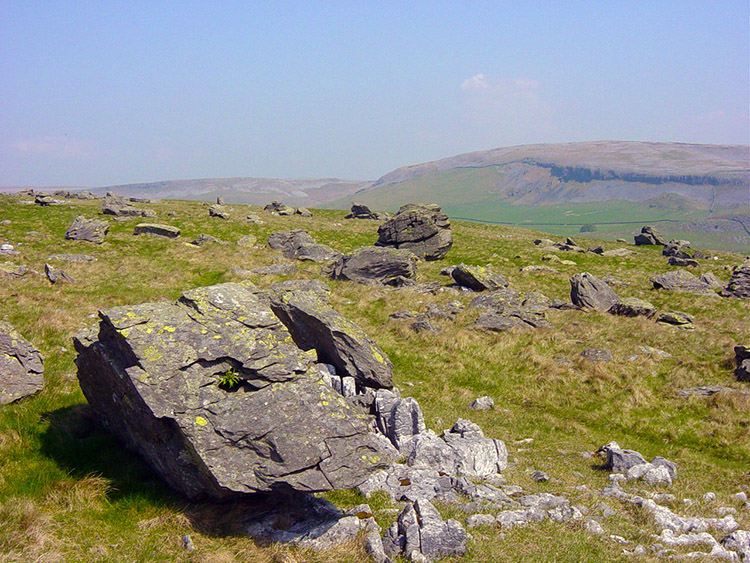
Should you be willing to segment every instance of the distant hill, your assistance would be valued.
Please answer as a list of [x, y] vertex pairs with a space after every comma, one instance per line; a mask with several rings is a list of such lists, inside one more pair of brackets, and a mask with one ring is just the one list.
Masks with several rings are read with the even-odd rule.
[[383, 176], [362, 192], [356, 194], [356, 200], [393, 206], [413, 200], [415, 195], [431, 196], [431, 201], [444, 204], [502, 200], [513, 204], [532, 205], [613, 200], [642, 201], [673, 194], [691, 201], [724, 206], [747, 204], [750, 187], [750, 148], [745, 145], [714, 145], [613, 141], [525, 145], [463, 154], [436, 161], [399, 168]]
[[526, 145], [464, 154], [436, 161], [399, 168], [385, 175], [357, 193], [325, 205], [332, 208], [348, 208], [354, 200], [378, 210], [392, 211], [409, 202], [428, 202], [440, 204], [451, 217], [527, 226], [557, 234], [572, 235], [585, 225], [588, 230], [593, 225], [599, 238], [629, 237], [641, 224], [663, 222], [663, 231], [671, 236], [693, 240], [708, 248], [747, 252], [750, 247], [750, 148], [744, 145], [721, 145], [612, 141]]
[[313, 179], [281, 179], [239, 177], [233, 178], [192, 179], [118, 185], [96, 188], [90, 191], [101, 194], [109, 190], [124, 196], [158, 199], [212, 200], [221, 195], [227, 203], [240, 204], [263, 205], [273, 200], [278, 200], [293, 206], [313, 207], [354, 193], [369, 183], [361, 181], [350, 181], [333, 178]]

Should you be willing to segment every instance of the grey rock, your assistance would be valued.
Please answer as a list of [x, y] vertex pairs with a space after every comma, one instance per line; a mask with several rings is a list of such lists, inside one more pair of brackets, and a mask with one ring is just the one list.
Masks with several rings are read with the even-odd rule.
[[419, 499], [413, 504], [407, 505], [399, 515], [397, 521], [388, 531], [387, 538], [383, 541], [386, 553], [392, 557], [403, 555], [410, 561], [431, 561], [442, 557], [460, 555], [465, 553], [468, 536], [460, 523], [451, 519], [445, 522], [429, 500]]
[[268, 245], [273, 249], [282, 252], [286, 258], [322, 262], [336, 260], [341, 254], [325, 245], [315, 243], [315, 241], [305, 230], [293, 230], [289, 231], [277, 232], [270, 235], [268, 239]]
[[250, 248], [254, 247], [257, 242], [257, 237], [251, 234], [247, 234], [242, 236], [237, 240], [236, 245], [242, 248]]
[[362, 247], [347, 255], [341, 256], [334, 266], [330, 274], [333, 279], [354, 281], [361, 283], [380, 283], [388, 285], [397, 285], [398, 278], [405, 278], [411, 280], [415, 279], [417, 274], [416, 256], [409, 251], [377, 247]]
[[319, 361], [335, 365], [338, 374], [353, 376], [359, 385], [375, 388], [389, 388], [393, 386], [393, 365], [377, 344], [371, 339], [355, 324], [338, 313], [327, 304], [320, 291], [292, 287], [288, 289], [275, 285], [271, 301], [271, 307], [280, 320], [285, 324], [296, 344], [303, 350], [316, 349]]
[[313, 213], [308, 209], [303, 207], [299, 207], [301, 208], [296, 208], [294, 214], [297, 215], [304, 217], [312, 217]]
[[737, 530], [720, 539], [720, 543], [725, 549], [737, 553], [742, 562], [750, 562], [750, 531], [741, 530]]
[[640, 233], [634, 237], [636, 245], [666, 245], [667, 243], [666, 239], [658, 230], [651, 226], [643, 226]]
[[264, 224], [264, 222], [257, 214], [253, 213], [248, 213], [245, 220], [250, 223], [255, 224]]
[[293, 215], [295, 211], [294, 208], [290, 207], [285, 204], [275, 200], [268, 204], [264, 207], [264, 211], [274, 212], [282, 216]]
[[451, 270], [451, 276], [458, 285], [477, 291], [483, 291], [487, 290], [492, 291], [507, 287], [509, 283], [507, 279], [485, 267], [479, 266], [470, 266], [462, 263]]
[[537, 470], [532, 473], [531, 478], [536, 482], [548, 482], [550, 479], [549, 475], [543, 471]]
[[488, 396], [484, 396], [478, 398], [474, 400], [469, 404], [469, 408], [475, 410], [489, 410], [493, 408], [495, 404], [493, 399]]
[[387, 214], [380, 212], [374, 212], [370, 210], [368, 206], [358, 203], [353, 203], [351, 207], [350, 213], [345, 216], [345, 219], [371, 219], [384, 221], [388, 219]]
[[342, 254], [338, 251], [326, 245], [317, 243], [311, 244], [302, 244], [296, 249], [295, 256], [298, 260], [315, 262], [320, 263], [338, 260]]
[[693, 293], [701, 295], [710, 295], [715, 297], [715, 294], [709, 285], [690, 273], [684, 270], [676, 270], [656, 275], [650, 278], [651, 283], [655, 289], [662, 289], [668, 291], [679, 291]]
[[587, 532], [598, 535], [603, 535], [605, 532], [601, 525], [598, 521], [592, 519], [588, 519], [584, 521], [584, 528]]
[[724, 286], [722, 282], [711, 272], [705, 272], [699, 276], [699, 280], [705, 284], [711, 289], [715, 291], [721, 291]]
[[256, 275], [291, 275], [297, 273], [298, 269], [294, 263], [290, 262], [281, 262], [265, 266], [251, 269], [250, 272]]
[[194, 240], [190, 243], [197, 246], [202, 246], [209, 243], [218, 244], [226, 244], [226, 242], [210, 235], [202, 233]]
[[620, 449], [616, 443], [611, 443], [601, 447], [599, 452], [606, 454], [606, 461], [605, 468], [616, 473], [624, 473], [633, 466], [644, 464], [647, 462], [640, 453], [632, 450]]
[[593, 362], [604, 362], [606, 363], [612, 361], [612, 355], [611, 351], [605, 349], [589, 348], [585, 348], [581, 353], [581, 357]]
[[572, 276], [569, 281], [571, 286], [570, 295], [572, 303], [580, 307], [589, 308], [604, 311], [608, 310], [620, 300], [615, 292], [604, 282], [595, 276], [587, 272], [583, 272]]
[[43, 372], [44, 368], [41, 353], [8, 323], [0, 321], [0, 405], [8, 404], [41, 391], [44, 385]]
[[50, 265], [51, 264], [45, 264], [45, 274], [47, 278], [52, 284], [63, 283], [73, 283], [76, 281], [69, 276], [63, 271]]
[[666, 469], [669, 476], [671, 480], [675, 480], [677, 477], [677, 465], [673, 462], [666, 459], [660, 456], [657, 456], [652, 459], [651, 464], [657, 467], [663, 467]]
[[102, 214], [111, 215], [118, 217], [155, 217], [156, 215], [153, 210], [146, 210], [130, 205], [124, 198], [112, 194], [108, 192], [108, 194], [102, 199]]
[[6, 261], [1, 263], [0, 264], [0, 276], [4, 276], [10, 278], [20, 278], [24, 276], [29, 270], [27, 266], [13, 263], [14, 262]]
[[657, 317], [657, 323], [667, 325], [674, 326], [678, 328], [690, 330], [694, 329], [693, 320], [692, 316], [683, 312], [671, 310], [671, 311], [662, 312]]
[[83, 240], [95, 243], [100, 244], [104, 241], [109, 229], [109, 224], [106, 220], [88, 219], [83, 216], [77, 216], [65, 233], [65, 239], [72, 240]]
[[394, 464], [386, 470], [377, 472], [357, 487], [358, 491], [367, 497], [378, 491], [384, 491], [395, 501], [414, 501], [421, 498], [429, 500], [451, 493], [454, 484], [452, 478], [446, 474], [435, 469], [427, 469], [412, 467], [400, 464]]
[[734, 268], [732, 275], [725, 291], [728, 296], [744, 299], [750, 299], [750, 259], [746, 259], [742, 264]]
[[685, 260], [693, 258], [693, 251], [690, 247], [690, 241], [678, 240], [672, 239], [662, 248], [662, 255], [665, 256], [672, 257]]
[[181, 230], [176, 227], [168, 225], [147, 223], [139, 223], [134, 228], [133, 235], [140, 235], [145, 234], [167, 238], [175, 238], [179, 237]]
[[439, 333], [440, 329], [431, 322], [429, 318], [421, 316], [409, 325], [411, 329], [418, 333], [423, 332]]
[[467, 528], [473, 528], [481, 526], [490, 526], [494, 525], [497, 521], [496, 515], [488, 514], [474, 514], [469, 516], [467, 520]]
[[750, 381], [750, 346], [740, 345], [734, 347], [735, 357], [735, 363], [736, 367], [734, 372], [737, 380], [740, 381]]
[[39, 194], [35, 198], [34, 204], [35, 203], [43, 207], [47, 206], [60, 205], [64, 205], [68, 203], [67, 201], [63, 200], [56, 199], [51, 196], [47, 195], [43, 195]]
[[214, 204], [209, 207], [209, 216], [224, 219], [229, 219], [230, 215], [227, 209], [222, 205], [218, 204]]
[[[75, 337], [79, 383], [92, 409], [105, 426], [142, 457], [171, 486], [192, 498], [205, 496], [221, 499], [244, 493], [270, 491], [319, 491], [356, 486], [377, 470], [388, 466], [390, 459], [376, 434], [371, 432], [369, 418], [325, 384], [310, 355], [294, 344], [293, 338], [268, 305], [251, 291], [237, 284], [229, 283], [187, 291], [175, 304], [158, 302], [101, 311], [99, 325]], [[239, 380], [232, 389], [221, 382], [230, 372]]]
[[652, 304], [644, 300], [636, 298], [620, 298], [619, 301], [612, 305], [608, 310], [610, 314], [632, 317], [643, 316], [647, 318], [651, 318], [656, 315], [657, 311], [656, 307]]
[[417, 401], [410, 397], [402, 398], [396, 393], [387, 389], [379, 389], [375, 394], [375, 400], [374, 405], [377, 424], [380, 432], [390, 440], [396, 448], [400, 449], [409, 440], [414, 436], [426, 431], [423, 415]]
[[387, 246], [409, 250], [419, 257], [428, 260], [435, 260], [442, 259], [452, 247], [452, 235], [450, 229], [450, 221], [438, 205], [408, 204], [401, 207], [393, 217], [389, 219], [378, 228], [378, 240], [375, 246]]
[[686, 258], [675, 256], [669, 256], [668, 264], [672, 266], [683, 267], [699, 267], [700, 263], [696, 260], [692, 258]]

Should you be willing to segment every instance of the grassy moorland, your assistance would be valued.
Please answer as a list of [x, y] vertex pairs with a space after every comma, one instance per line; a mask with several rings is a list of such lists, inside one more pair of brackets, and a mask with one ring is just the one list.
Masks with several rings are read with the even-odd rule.
[[[441, 333], [414, 333], [405, 322], [389, 320], [388, 313], [456, 300], [467, 306], [473, 295], [446, 292], [433, 295], [330, 281], [332, 306], [362, 326], [392, 358], [397, 386], [421, 403], [428, 426], [440, 432], [460, 416], [478, 422], [488, 436], [506, 441], [513, 466], [506, 471], [507, 482], [532, 492], [545, 491], [567, 494], [572, 503], [592, 507], [601, 499], [591, 493], [607, 484], [607, 473], [595, 469], [596, 461], [581, 454], [612, 440], [649, 458], [659, 454], [678, 463], [680, 475], [668, 492], [677, 496], [676, 513], [711, 517], [716, 506], [732, 506], [743, 529], [750, 529], [750, 514], [729, 496], [750, 486], [750, 397], [724, 392], [709, 398], [677, 396], [681, 388], [710, 384], [749, 389], [732, 378], [733, 345], [750, 342], [750, 302], [652, 290], [648, 276], [670, 269], [659, 249], [639, 247], [635, 256], [615, 259], [591, 254], [559, 253], [576, 265], [552, 264], [560, 273], [520, 272], [521, 266], [544, 263], [533, 241], [540, 234], [523, 229], [455, 221], [453, 248], [444, 261], [419, 264], [420, 281], [448, 281], [438, 271], [449, 263], [489, 265], [509, 279], [514, 289], [541, 291], [551, 298], [568, 299], [568, 276], [581, 271], [618, 276], [630, 285], [615, 288], [619, 295], [648, 299], [661, 310], [678, 309], [694, 316], [696, 330], [681, 331], [646, 320], [610, 316], [604, 313], [566, 311], [550, 315], [554, 328], [491, 334], [467, 329], [479, 312], [467, 307], [455, 322], [437, 321]], [[342, 211], [316, 209], [314, 218], [276, 217], [245, 205], [230, 206], [230, 220], [212, 218], [200, 202], [174, 201], [143, 205], [158, 212], [155, 221], [181, 227], [182, 237], [172, 240], [131, 234], [139, 220], [111, 221], [110, 233], [102, 245], [64, 240], [63, 234], [76, 215], [101, 218], [99, 201], [82, 201], [47, 208], [20, 204], [20, 197], [0, 196], [0, 235], [21, 253], [3, 258], [37, 271], [19, 279], [1, 278], [0, 319], [11, 323], [45, 355], [45, 390], [37, 396], [0, 408], [0, 561], [77, 562], [351, 562], [367, 560], [361, 545], [353, 543], [322, 554], [284, 546], [260, 546], [241, 534], [244, 505], [193, 504], [163, 486], [147, 467], [92, 422], [76, 379], [71, 335], [96, 322], [96, 311], [118, 305], [176, 299], [182, 291], [199, 286], [244, 279], [231, 271], [270, 264], [281, 258], [264, 244], [270, 232], [304, 228], [319, 241], [345, 252], [375, 241], [377, 222], [345, 219]], [[585, 531], [580, 522], [567, 525], [546, 523], [504, 532], [490, 527], [473, 529], [468, 553], [460, 561], [625, 561], [621, 545]], [[644, 512], [608, 499], [618, 514], [601, 522], [606, 532], [646, 545], [658, 530]], [[98, 258], [94, 263], [56, 263], [76, 282], [52, 286], [43, 275], [46, 257], [55, 253], [85, 253]], [[701, 268], [726, 281], [741, 255], [719, 252]], [[296, 276], [249, 277], [260, 287], [289, 278], [320, 278], [320, 265], [300, 262]], [[394, 519], [394, 504], [377, 494], [369, 500], [383, 529]], [[585, 347], [607, 348], [614, 354], [612, 363], [594, 365], [578, 356]], [[365, 502], [356, 491], [340, 491], [326, 495], [343, 508]], [[643, 344], [671, 353], [669, 359], [631, 358]], [[495, 398], [494, 411], [469, 411], [468, 402], [483, 394]], [[228, 242], [197, 247], [186, 244], [203, 232]], [[245, 233], [259, 237], [255, 248], [239, 248], [234, 242]], [[554, 478], [548, 483], [534, 483], [529, 474], [539, 468]], [[248, 224], [243, 218], [251, 210], [261, 214], [264, 225]], [[190, 533], [197, 550], [184, 551], [180, 537]], [[442, 514], [465, 521], [466, 515], [444, 505]], [[713, 504], [699, 502], [708, 490], [718, 495]]]

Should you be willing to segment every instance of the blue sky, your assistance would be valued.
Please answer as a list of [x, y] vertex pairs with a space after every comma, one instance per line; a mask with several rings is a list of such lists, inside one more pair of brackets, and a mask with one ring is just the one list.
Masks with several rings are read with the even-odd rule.
[[650, 1], [340, 2], [189, 2], [149, 2], [0, 0], [0, 185], [102, 185], [184, 178], [252, 176], [288, 178], [323, 177], [374, 179], [395, 168], [466, 152], [516, 144], [613, 139], [739, 144], [750, 143], [750, 16], [747, 0]]

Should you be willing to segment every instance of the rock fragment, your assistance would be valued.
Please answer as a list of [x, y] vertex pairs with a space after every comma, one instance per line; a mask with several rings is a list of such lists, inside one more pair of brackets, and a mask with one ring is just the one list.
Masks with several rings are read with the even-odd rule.
[[505, 288], [509, 285], [508, 280], [499, 274], [486, 267], [478, 266], [472, 266], [461, 263], [452, 270], [450, 274], [457, 284], [475, 291], [492, 291]]
[[90, 219], [83, 216], [77, 216], [65, 233], [65, 239], [72, 240], [83, 240], [99, 244], [103, 242], [109, 230], [109, 224], [106, 220]]
[[417, 273], [417, 260], [415, 255], [410, 251], [371, 246], [369, 247], [361, 247], [350, 254], [341, 256], [333, 267], [330, 275], [333, 279], [354, 281], [361, 283], [379, 283], [387, 285], [402, 285], [402, 279], [415, 280]]
[[43, 360], [40, 352], [16, 331], [13, 326], [5, 322], [0, 321], [0, 405], [8, 404], [39, 392], [43, 387]]
[[615, 292], [606, 283], [595, 276], [587, 272], [583, 272], [575, 275], [570, 278], [570, 296], [573, 304], [581, 307], [594, 309], [603, 311], [607, 311], [619, 301], [619, 299]]
[[179, 228], [173, 226], [161, 224], [145, 223], [135, 225], [133, 235], [140, 235], [144, 234], [166, 238], [178, 238], [181, 232]]

